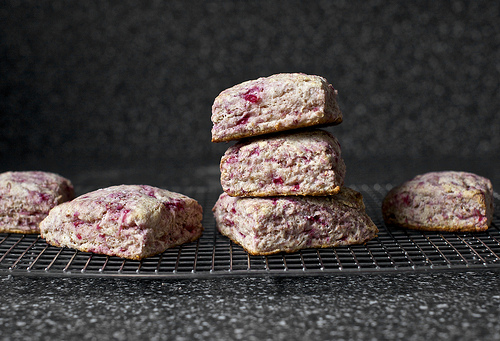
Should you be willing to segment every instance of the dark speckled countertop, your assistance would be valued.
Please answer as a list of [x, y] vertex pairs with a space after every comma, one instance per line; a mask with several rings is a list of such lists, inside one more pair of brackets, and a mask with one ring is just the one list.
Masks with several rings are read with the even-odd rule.
[[489, 340], [500, 339], [500, 326], [497, 321], [500, 314], [500, 273], [487, 271], [472, 272], [442, 272], [436, 273], [329, 276], [294, 278], [273, 277], [197, 279], [193, 280], [132, 280], [102, 279], [38, 278], [0, 276], [0, 334], [3, 340], [37, 340], [44, 339], [77, 340], [100, 340], [104, 339], [125, 340], [314, 340], [411, 340], [436, 339]]

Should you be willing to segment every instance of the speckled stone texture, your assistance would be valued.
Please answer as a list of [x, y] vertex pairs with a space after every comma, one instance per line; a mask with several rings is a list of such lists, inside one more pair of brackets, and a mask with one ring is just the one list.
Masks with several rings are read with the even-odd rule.
[[136, 340], [140, 339], [157, 340], [167, 339], [178, 340], [347, 340], [500, 340], [500, 328], [498, 318], [500, 311], [500, 272], [473, 272], [411, 273], [306, 277], [217, 278], [202, 280], [133, 280], [65, 278], [33, 278], [0, 276], [0, 337], [4, 340], [90, 340], [97, 339]]
[[373, 157], [378, 160], [395, 158], [446, 157], [453, 158], [482, 157], [485, 161], [500, 154], [500, 82], [500, 3], [493, 1], [403, 2], [365, 1], [361, 4], [347, 1], [254, 1], [242, 4], [238, 1], [170, 1], [70, 2], [58, 0], [48, 2], [7, 0], [0, 3], [0, 155], [2, 168], [22, 168], [48, 161], [56, 172], [68, 165], [79, 165], [81, 169], [92, 170], [113, 159], [112, 167], [146, 165], [160, 169], [188, 164], [217, 164], [227, 146], [210, 143], [210, 116], [213, 99], [224, 89], [244, 81], [281, 72], [299, 72], [322, 75], [340, 89], [339, 102], [345, 117], [344, 123], [331, 129], [342, 144], [345, 155], [354, 160]]
[[49, 215], [40, 223], [40, 234], [50, 245], [69, 247], [83, 251], [138, 260], [147, 257], [160, 253], [171, 247], [194, 241], [201, 236], [203, 229], [201, 222], [202, 218], [202, 208], [196, 200], [181, 194], [146, 185], [120, 185], [100, 189], [80, 196], [69, 202], [62, 204], [50, 211]]

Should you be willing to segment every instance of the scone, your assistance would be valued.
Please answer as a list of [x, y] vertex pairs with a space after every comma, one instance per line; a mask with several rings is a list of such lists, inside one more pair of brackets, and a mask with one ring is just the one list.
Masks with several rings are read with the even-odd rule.
[[231, 196], [269, 196], [302, 195], [324, 196], [336, 194], [343, 184], [346, 170], [344, 161], [341, 157], [341, 151], [340, 146], [336, 138], [326, 131], [316, 129], [294, 133], [284, 133], [263, 137], [258, 137], [244, 140], [229, 148], [220, 161], [221, 183], [223, 190]]
[[230, 196], [226, 193], [221, 194], [213, 209], [218, 231], [240, 245], [249, 253], [255, 255], [267, 255], [282, 252], [293, 252], [306, 248], [321, 248], [364, 243], [376, 236], [378, 229], [366, 213], [361, 194], [351, 189], [344, 187], [336, 196], [314, 197], [254, 197], [243, 198]]
[[212, 108], [212, 142], [218, 142], [234, 140], [242, 138], [310, 126], [338, 124], [342, 122], [342, 114], [336, 101], [337, 91], [323, 77], [298, 73], [283, 73], [247, 81], [222, 91], [215, 99]]
[[382, 209], [384, 219], [386, 224], [399, 226], [412, 229], [432, 231], [466, 232], [474, 232], [486, 230], [491, 224], [493, 213], [493, 190], [490, 180], [472, 173], [451, 171], [433, 172], [420, 175], [392, 189], [383, 200]]
[[40, 224], [41, 235], [50, 245], [70, 247], [82, 251], [121, 257], [131, 259], [140, 259], [158, 254], [169, 248], [198, 239], [202, 233], [202, 208], [197, 201], [184, 195], [158, 188], [144, 185], [120, 185], [101, 189], [85, 194], [69, 202], [60, 205], [51, 210], [49, 215]]
[[17, 172], [7, 172], [0, 174], [0, 232], [11, 233], [15, 233], [34, 234], [39, 233], [39, 224], [48, 214], [54, 206], [74, 198], [74, 189], [72, 183], [67, 179], [57, 174], [39, 171], [19, 171]]

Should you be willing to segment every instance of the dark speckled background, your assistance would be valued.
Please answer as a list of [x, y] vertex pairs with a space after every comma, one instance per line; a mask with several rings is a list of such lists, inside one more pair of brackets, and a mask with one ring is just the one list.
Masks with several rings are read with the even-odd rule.
[[[341, 142], [349, 173], [355, 174], [360, 165], [378, 162], [383, 169], [402, 159], [419, 160], [420, 171], [430, 170], [433, 160], [449, 159], [456, 162], [442, 168], [468, 168], [458, 160], [474, 159], [473, 164], [489, 162], [500, 156], [500, 4], [495, 1], [430, 1], [426, 2], [346, 1], [128, 1], [0, 1], [0, 170], [38, 168], [72, 174], [104, 170], [140, 168], [160, 172], [188, 167], [206, 170], [217, 164], [228, 145], [210, 143], [211, 106], [219, 91], [243, 81], [280, 72], [302, 72], [325, 76], [339, 91], [339, 101], [344, 114], [344, 123], [330, 129]], [[188, 184], [193, 173], [187, 172], [182, 177]], [[141, 181], [140, 176], [131, 176], [130, 181]], [[485, 176], [496, 176], [493, 170]]]

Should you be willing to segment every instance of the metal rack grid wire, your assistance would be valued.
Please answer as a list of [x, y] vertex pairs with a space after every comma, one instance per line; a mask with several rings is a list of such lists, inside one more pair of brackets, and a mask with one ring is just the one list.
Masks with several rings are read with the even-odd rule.
[[273, 275], [298, 276], [328, 274], [418, 271], [485, 269], [500, 268], [500, 222], [498, 211], [500, 204], [500, 196], [495, 192], [495, 213], [492, 225], [487, 231], [479, 233], [447, 233], [415, 231], [386, 226], [383, 221], [380, 206], [383, 198], [392, 185], [372, 185], [349, 186], [363, 194], [366, 210], [380, 231], [377, 237], [365, 244], [323, 249], [306, 249], [295, 253], [264, 256], [252, 256], [217, 231], [211, 210], [220, 192], [205, 188], [175, 189], [198, 200], [204, 208], [204, 233], [198, 241], [169, 249], [159, 255], [136, 261], [51, 246], [38, 235], [0, 234], [0, 274], [39, 276], [67, 276], [155, 278], [192, 278], [222, 276], [238, 276]]

